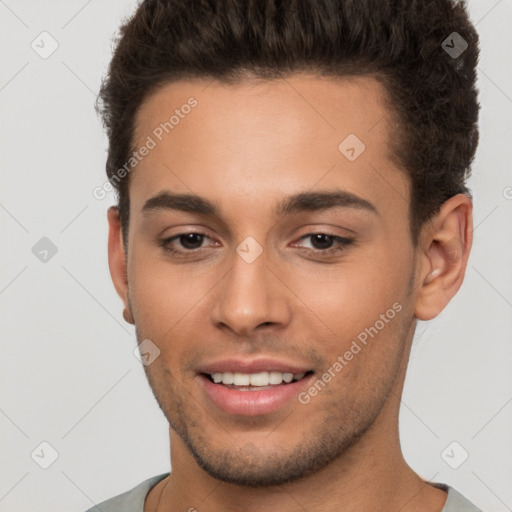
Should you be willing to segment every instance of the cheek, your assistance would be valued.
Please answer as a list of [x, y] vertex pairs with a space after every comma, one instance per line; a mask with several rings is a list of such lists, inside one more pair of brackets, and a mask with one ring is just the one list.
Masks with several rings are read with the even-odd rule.
[[[321, 329], [322, 333], [319, 337], [324, 340], [322, 349], [330, 364], [334, 363], [339, 355], [349, 362], [356, 359], [365, 365], [392, 358], [403, 349], [404, 328], [410, 321], [408, 313], [408, 285], [412, 264], [404, 250], [400, 255], [391, 250], [388, 254], [381, 250], [378, 258], [373, 255], [348, 258], [340, 267], [329, 266], [321, 275], [311, 276], [303, 273], [292, 280], [294, 292], [304, 303], [304, 327], [307, 331], [307, 324], [312, 322]], [[350, 364], [355, 372], [359, 364]]]
[[407, 292], [410, 268], [410, 263], [403, 261], [390, 261], [380, 254], [378, 258], [373, 256], [369, 258], [359, 257], [341, 263], [337, 268], [333, 265], [325, 268], [323, 273], [302, 271], [288, 275], [287, 282], [292, 283], [294, 292], [312, 312], [317, 314], [334, 333], [346, 331], [349, 326], [362, 327], [374, 322], [389, 308], [397, 301], [404, 300]]
[[205, 268], [201, 270], [194, 270], [193, 266], [171, 264], [162, 257], [141, 250], [134, 253], [128, 264], [129, 294], [136, 322], [140, 332], [151, 338], [163, 340], [184, 327], [194, 316], [196, 309], [200, 308], [201, 302], [214, 287], [217, 274]]

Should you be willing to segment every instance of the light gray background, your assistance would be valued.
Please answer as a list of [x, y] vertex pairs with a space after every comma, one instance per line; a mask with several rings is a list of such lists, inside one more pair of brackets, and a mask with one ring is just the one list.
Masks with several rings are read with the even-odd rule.
[[[112, 34], [136, 3], [131, 0], [65, 0], [55, 1], [0, 0], [0, 41], [2, 56], [0, 81], [2, 186], [0, 190], [0, 220], [2, 228], [0, 298], [2, 334], [0, 426], [1, 432], [0, 511], [83, 511], [97, 502], [124, 491], [146, 478], [169, 470], [168, 426], [152, 395], [141, 366], [132, 352], [136, 345], [133, 327], [122, 321], [122, 306], [112, 286], [107, 264], [107, 207], [114, 202], [112, 194], [101, 202], [92, 196], [93, 187], [103, 184], [107, 142], [92, 106], [109, 59]], [[419, 324], [405, 387], [401, 417], [401, 436], [406, 459], [422, 477], [451, 484], [487, 512], [512, 511], [512, 259], [512, 173], [509, 166], [512, 159], [512, 0], [470, 0], [470, 13], [482, 40], [479, 70], [481, 140], [470, 183], [474, 194], [475, 239], [465, 282], [452, 304], [435, 320]], [[58, 42], [58, 49], [45, 60], [30, 45], [45, 30]], [[57, 246], [57, 254], [44, 264], [32, 252], [33, 245], [46, 236]], [[470, 457], [457, 469], [452, 469], [441, 454], [452, 441], [459, 443], [450, 454], [452, 465], [465, 449]], [[51, 462], [51, 451], [39, 444], [46, 440], [60, 455], [47, 470], [35, 463]]]

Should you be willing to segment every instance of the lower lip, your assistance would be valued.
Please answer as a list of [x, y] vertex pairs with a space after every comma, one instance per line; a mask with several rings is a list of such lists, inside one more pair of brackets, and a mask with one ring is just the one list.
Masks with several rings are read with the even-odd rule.
[[200, 379], [206, 393], [213, 403], [226, 412], [230, 414], [248, 416], [256, 416], [270, 413], [276, 410], [295, 399], [310, 378], [310, 376], [294, 382], [277, 386], [259, 391], [241, 391], [223, 386], [222, 384], [215, 384], [209, 378], [204, 375], [200, 375]]

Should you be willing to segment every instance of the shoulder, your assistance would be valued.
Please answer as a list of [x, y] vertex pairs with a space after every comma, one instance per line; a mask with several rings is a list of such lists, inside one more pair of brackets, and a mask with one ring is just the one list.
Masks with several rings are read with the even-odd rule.
[[448, 496], [445, 504], [441, 512], [481, 512], [483, 511], [471, 502], [464, 496], [451, 486], [444, 484], [438, 484], [439, 487], [448, 492]]
[[145, 498], [151, 488], [164, 478], [170, 474], [168, 473], [163, 474], [152, 477], [142, 482], [135, 487], [119, 495], [113, 497], [94, 506], [85, 512], [143, 512]]

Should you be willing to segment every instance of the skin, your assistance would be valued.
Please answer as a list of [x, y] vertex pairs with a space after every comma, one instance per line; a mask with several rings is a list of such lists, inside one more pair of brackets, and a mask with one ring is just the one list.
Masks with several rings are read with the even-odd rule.
[[[108, 210], [110, 271], [116, 288], [126, 307], [125, 318], [136, 325], [138, 342], [148, 338], [160, 348], [160, 356], [144, 369], [157, 400], [170, 424], [172, 474], [154, 487], [147, 497], [144, 512], [189, 510], [228, 511], [371, 510], [442, 511], [447, 494], [422, 480], [405, 462], [400, 447], [398, 425], [399, 406], [416, 320], [431, 320], [445, 308], [463, 281], [472, 240], [472, 202], [466, 195], [457, 195], [446, 201], [432, 221], [424, 225], [415, 249], [409, 231], [410, 184], [407, 175], [395, 165], [387, 152], [394, 128], [382, 86], [370, 77], [331, 79], [298, 73], [288, 78], [268, 81], [245, 80], [229, 85], [203, 80], [181, 81], [165, 85], [152, 94], [137, 110], [135, 148], [192, 95], [199, 104], [140, 162], [130, 176], [130, 223], [126, 256], [116, 208]], [[272, 413], [250, 417], [231, 415], [216, 407], [202, 391], [196, 368], [212, 361], [234, 356], [250, 358], [262, 355], [313, 369], [313, 381], [324, 374], [365, 328], [372, 326], [396, 302], [403, 308], [307, 405], [294, 400]], [[348, 207], [275, 216], [274, 204], [295, 193], [335, 189], [348, 191], [372, 203], [377, 211]], [[221, 217], [164, 209], [141, 212], [147, 200], [163, 191], [196, 194], [218, 204]], [[364, 142], [366, 149], [353, 163], [342, 155], [337, 146], [352, 132]], [[324, 233], [353, 238], [355, 242], [328, 256], [320, 252], [337, 244], [331, 239], [316, 245], [310, 233]], [[185, 254], [180, 259], [166, 251], [158, 241], [191, 231], [207, 235], [186, 247], [178, 237], [169, 245]], [[235, 250], [250, 235], [264, 250], [254, 262], [248, 264]]]

